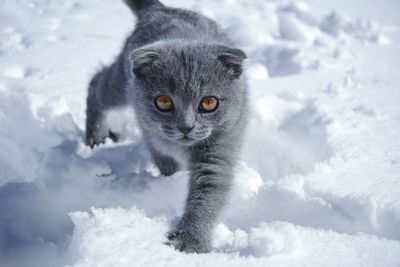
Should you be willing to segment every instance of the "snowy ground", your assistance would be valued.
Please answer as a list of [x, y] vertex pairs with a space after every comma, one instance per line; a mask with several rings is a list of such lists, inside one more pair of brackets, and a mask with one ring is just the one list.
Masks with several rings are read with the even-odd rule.
[[132, 28], [134, 19], [127, 8], [119, 1], [105, 0], [80, 0], [60, 1], [38, 0], [0, 0], [0, 266], [210, 266], [400, 266], [400, 31], [400, 4], [397, 0], [373, 1], [354, 1], [214, 0], [164, 0], [167, 4], [194, 9], [218, 20], [250, 55], [247, 65], [253, 113], [241, 164], [237, 169], [236, 186], [231, 202], [215, 232], [215, 251], [205, 255], [189, 255], [175, 251], [164, 244], [166, 231], [182, 212], [186, 192], [187, 172], [161, 178], [145, 150], [131, 110], [112, 112], [109, 119], [114, 129], [122, 134], [124, 142], [117, 144], [109, 143], [92, 151], [83, 145], [86, 85], [100, 63], [108, 64], [118, 52], [124, 39]]

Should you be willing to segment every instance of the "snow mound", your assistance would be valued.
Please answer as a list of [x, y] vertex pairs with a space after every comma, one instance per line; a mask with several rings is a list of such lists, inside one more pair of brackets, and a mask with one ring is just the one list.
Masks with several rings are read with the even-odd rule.
[[[194, 5], [200, 11], [220, 21], [237, 40], [243, 46], [247, 48], [251, 59], [266, 66], [271, 77], [284, 76], [297, 74], [307, 70], [313, 70], [318, 69], [322, 66], [336, 64], [337, 58], [348, 58], [345, 47], [355, 38], [362, 42], [387, 44], [390, 40], [379, 24], [373, 21], [361, 18], [352, 18], [338, 12], [334, 11], [326, 15], [315, 14], [304, 1], [253, 1], [253, 5], [247, 4], [245, 0], [238, 1], [223, 1], [225, 6], [233, 12], [217, 12], [220, 3], [210, 3], [199, 5], [189, 1], [186, 5], [190, 7]], [[169, 1], [177, 6], [181, 5], [180, 1]], [[251, 16], [237, 16], [243, 14], [251, 14]]]
[[[121, 209], [92, 209], [91, 213], [81, 212], [76, 212], [71, 215], [75, 226], [72, 242], [71, 253], [76, 253], [80, 255], [81, 260], [71, 266], [77, 267], [92, 266], [132, 266], [132, 262], [137, 266], [270, 266], [397, 266], [400, 259], [400, 244], [394, 241], [380, 240], [375, 237], [362, 234], [352, 236], [297, 226], [284, 222], [263, 223], [247, 232], [239, 229], [233, 232], [223, 225], [216, 228], [215, 239], [218, 244], [218, 250], [206, 255], [191, 255], [177, 252], [171, 247], [165, 245], [165, 232], [168, 228], [167, 219], [158, 217], [150, 218], [141, 211], [134, 208], [129, 210]], [[339, 250], [341, 257], [331, 261]], [[152, 255], [146, 258], [142, 255]]]

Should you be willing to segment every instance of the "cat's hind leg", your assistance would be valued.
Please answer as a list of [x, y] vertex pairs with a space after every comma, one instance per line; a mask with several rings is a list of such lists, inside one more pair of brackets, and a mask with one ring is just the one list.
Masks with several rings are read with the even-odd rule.
[[126, 104], [126, 99], [124, 85], [121, 80], [113, 81], [114, 77], [110, 73], [113, 69], [103, 69], [95, 75], [90, 83], [88, 93], [86, 115], [86, 145], [93, 147], [100, 144], [105, 143], [106, 138], [109, 138], [116, 142], [118, 141], [118, 135], [112, 132], [109, 128], [106, 122], [106, 112], [110, 109]]

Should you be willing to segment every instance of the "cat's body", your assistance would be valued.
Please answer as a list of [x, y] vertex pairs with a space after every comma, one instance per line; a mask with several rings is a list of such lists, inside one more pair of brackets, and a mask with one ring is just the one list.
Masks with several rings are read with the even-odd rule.
[[242, 71], [242, 62], [246, 55], [240, 50], [235, 48], [227, 36], [213, 21], [193, 12], [166, 7], [156, 0], [124, 0], [138, 17], [135, 30], [125, 44], [123, 51], [113, 64], [97, 73], [90, 84], [87, 106], [86, 142], [91, 146], [101, 143], [109, 136], [115, 139], [115, 135], [110, 132], [104, 120], [105, 112], [109, 109], [123, 105], [133, 105], [137, 119], [143, 133], [148, 148], [157, 166], [163, 175], [171, 175], [179, 169], [188, 169], [191, 175], [185, 212], [175, 230], [170, 231], [168, 236], [170, 243], [180, 250], [188, 252], [208, 252], [211, 248], [211, 236], [214, 225], [226, 201], [233, 178], [233, 171], [240, 149], [247, 116], [247, 93]]

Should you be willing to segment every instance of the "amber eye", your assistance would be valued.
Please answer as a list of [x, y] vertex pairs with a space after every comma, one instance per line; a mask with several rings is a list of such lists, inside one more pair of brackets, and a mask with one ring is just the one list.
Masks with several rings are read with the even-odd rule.
[[211, 97], [206, 97], [201, 101], [200, 106], [201, 110], [205, 112], [211, 112], [215, 111], [218, 107], [218, 99], [210, 96]]
[[163, 95], [157, 97], [155, 103], [157, 107], [159, 110], [164, 112], [169, 111], [173, 109], [173, 104], [172, 100], [169, 96]]

